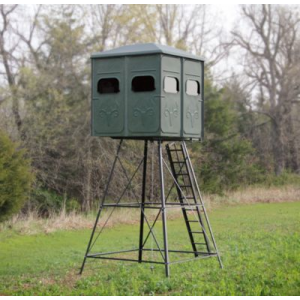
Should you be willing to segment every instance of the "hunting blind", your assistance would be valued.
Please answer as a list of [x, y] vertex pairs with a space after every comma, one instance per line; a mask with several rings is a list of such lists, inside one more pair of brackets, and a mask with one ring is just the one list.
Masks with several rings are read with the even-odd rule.
[[[165, 265], [166, 276], [169, 276], [169, 268], [171, 264], [202, 258], [217, 257], [221, 268], [222, 263], [213, 234], [185, 141], [203, 139], [204, 87], [204, 60], [199, 57], [171, 47], [154, 44], [138, 44], [93, 54], [91, 57], [92, 67], [92, 136], [109, 137], [120, 140], [100, 205], [81, 268], [80, 273], [82, 273], [87, 259], [105, 259]], [[116, 208], [137, 208], [140, 214], [139, 235], [138, 242], [133, 249], [104, 252], [91, 251]], [[180, 249], [173, 249], [169, 247], [167, 224], [167, 209], [180, 208], [187, 232], [187, 247]], [[122, 146], [126, 139], [139, 139], [144, 141], [144, 151], [141, 159], [134, 171], [126, 169], [121, 159]], [[113, 201], [107, 199], [118, 163], [127, 182], [122, 193]], [[112, 209], [99, 231], [98, 226], [101, 213], [106, 208]], [[154, 229], [160, 216], [162, 221], [162, 242], [158, 239]], [[124, 201], [124, 195], [128, 192], [136, 198], [134, 202]], [[154, 187], [154, 166], [156, 156], [157, 171], [159, 179]], [[146, 212], [157, 210], [156, 218], [152, 220]], [[142, 179], [142, 184], [133, 185], [133, 180], [138, 177]], [[152, 196], [154, 189], [159, 192], [156, 199]], [[165, 173], [169, 174], [169, 180], [165, 181]], [[153, 149], [157, 142], [157, 152]], [[148, 154], [152, 145], [152, 155]], [[153, 253], [157, 254], [158, 258], [154, 259]], [[152, 238], [152, 247], [148, 245]], [[141, 171], [141, 177], [136, 175]]]
[[203, 139], [203, 101], [204, 59], [180, 50], [165, 46], [154, 44], [138, 44], [98, 53], [92, 54], [92, 135], [122, 138], [145, 138], [149, 137], [175, 140], [190, 139]]

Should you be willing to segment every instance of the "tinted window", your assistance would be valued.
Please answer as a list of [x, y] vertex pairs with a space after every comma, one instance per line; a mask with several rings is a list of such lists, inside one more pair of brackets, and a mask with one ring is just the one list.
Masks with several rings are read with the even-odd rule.
[[118, 79], [114, 78], [106, 78], [98, 80], [98, 84], [97, 89], [98, 93], [102, 94], [111, 93], [117, 93], [120, 91], [119, 88], [119, 83]]
[[98, 93], [101, 94], [115, 94], [120, 92], [120, 87], [119, 80], [115, 78], [107, 78], [99, 80], [98, 85]]
[[135, 92], [144, 92], [151, 91], [155, 90], [155, 85], [154, 78], [151, 76], [136, 76], [138, 77], [134, 77], [132, 81], [132, 90]]
[[192, 96], [196, 96], [200, 94], [200, 85], [198, 81], [192, 80], [187, 80], [186, 85], [186, 92], [187, 94]]
[[179, 82], [177, 78], [173, 77], [165, 77], [164, 80], [164, 91], [168, 93], [175, 93], [179, 92]]

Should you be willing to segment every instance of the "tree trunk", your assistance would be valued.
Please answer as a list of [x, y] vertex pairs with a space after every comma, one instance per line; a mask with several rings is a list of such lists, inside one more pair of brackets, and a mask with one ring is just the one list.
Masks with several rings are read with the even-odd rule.
[[87, 156], [86, 160], [83, 160], [83, 162], [85, 170], [85, 177], [83, 189], [84, 189], [84, 202], [82, 206], [82, 209], [85, 211], [89, 211], [91, 208], [91, 203], [92, 197], [91, 193], [92, 175], [92, 164], [91, 162], [92, 158], [91, 154], [91, 150], [89, 149], [87, 152]]
[[2, 58], [2, 61], [7, 79], [8, 85], [10, 89], [12, 98], [12, 112], [13, 114], [16, 127], [21, 138], [23, 140], [25, 139], [25, 135], [24, 131], [22, 134], [22, 120], [20, 115], [19, 106], [19, 99], [17, 95], [17, 84], [16, 84], [14, 75], [12, 70], [13, 68], [9, 61], [9, 54], [5, 48], [4, 43], [3, 32], [0, 37], [0, 54]]
[[[22, 132], [22, 120], [19, 111], [19, 101], [17, 97], [13, 91], [12, 93], [12, 110], [15, 122], [15, 124], [17, 128], [19, 134], [21, 138], [21, 140], [25, 140], [24, 135]], [[10, 88], [13, 89], [14, 89], [14, 87]]]
[[273, 143], [272, 141], [273, 149], [274, 170], [277, 176], [281, 175], [284, 170], [285, 161], [284, 142], [283, 126], [281, 126], [281, 122], [278, 120], [274, 121], [272, 121], [272, 135]]
[[292, 171], [296, 173], [300, 173], [299, 155], [298, 153], [297, 142], [295, 138], [295, 133], [294, 126], [291, 113], [290, 113], [287, 118], [286, 125], [286, 133], [288, 136], [288, 144], [287, 142], [288, 150], [287, 164], [291, 171]]

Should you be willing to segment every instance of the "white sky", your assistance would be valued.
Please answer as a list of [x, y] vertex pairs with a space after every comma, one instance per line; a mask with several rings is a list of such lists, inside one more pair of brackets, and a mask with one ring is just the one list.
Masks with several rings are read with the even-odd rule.
[[[220, 18], [216, 22], [216, 26], [222, 26], [226, 35], [230, 38], [230, 32], [234, 27], [237, 23], [239, 19], [239, 4], [221, 3], [223, 4], [212, 4], [211, 7], [212, 10], [215, 11]], [[239, 59], [238, 54], [231, 50], [230, 54], [228, 58], [221, 61], [215, 66], [213, 68], [213, 73], [218, 84], [218, 79], [222, 79], [221, 80], [220, 84], [230, 76], [233, 72], [237, 74], [243, 71], [240, 64], [239, 66]], [[218, 75], [223, 74], [220, 76]]]
[[237, 19], [238, 15], [238, 5], [236, 4], [228, 4], [224, 3], [222, 4], [213, 4], [212, 6], [216, 8], [217, 11], [221, 11], [220, 12], [223, 16], [225, 18], [226, 22], [224, 22], [224, 26], [228, 32], [231, 29], [234, 23]]

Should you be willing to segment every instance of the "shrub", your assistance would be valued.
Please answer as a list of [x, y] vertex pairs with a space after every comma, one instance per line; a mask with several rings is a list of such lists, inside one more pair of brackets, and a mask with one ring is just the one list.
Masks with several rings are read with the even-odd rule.
[[25, 156], [24, 150], [18, 150], [17, 145], [9, 139], [10, 138], [0, 131], [0, 222], [8, 218], [13, 214], [18, 212], [22, 207], [27, 198], [30, 191], [34, 176], [31, 171], [30, 162]]
[[63, 196], [61, 196], [52, 191], [49, 190], [36, 187], [33, 191], [31, 195], [30, 200], [26, 206], [25, 209], [25, 213], [26, 211], [27, 210], [36, 211], [40, 217], [48, 217], [52, 213], [57, 213], [62, 209], [63, 203]]
[[298, 174], [292, 173], [288, 171], [284, 171], [281, 175], [278, 176], [274, 174], [265, 174], [264, 179], [263, 181], [259, 182], [261, 185], [269, 187], [276, 186], [278, 187], [286, 185], [299, 186], [300, 186], [300, 175]]
[[48, 189], [37, 186], [33, 191], [30, 198], [24, 210], [25, 214], [28, 211], [36, 211], [39, 216], [46, 218], [52, 214], [56, 214], [61, 212], [64, 208], [66, 212], [76, 211], [80, 211], [80, 205], [77, 199], [73, 198], [67, 198], [52, 191]]

